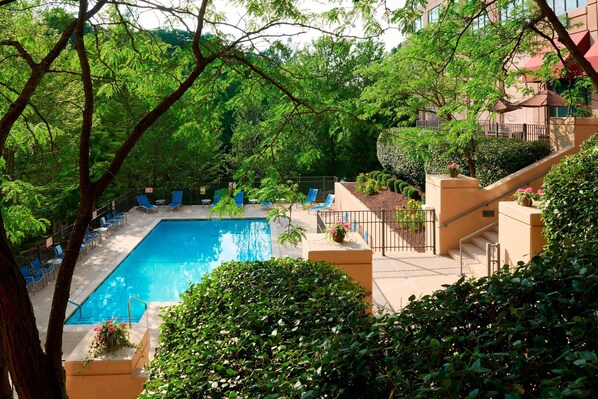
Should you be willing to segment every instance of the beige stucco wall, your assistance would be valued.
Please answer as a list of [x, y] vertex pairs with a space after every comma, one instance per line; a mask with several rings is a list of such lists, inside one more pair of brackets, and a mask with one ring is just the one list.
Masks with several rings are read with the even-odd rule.
[[149, 352], [149, 329], [131, 331], [131, 341], [139, 344], [139, 349], [124, 348], [113, 355], [102, 356], [85, 365], [83, 361], [87, 356], [87, 349], [95, 334], [93, 330], [89, 332], [64, 363], [64, 367], [66, 374], [66, 386], [69, 399], [102, 399], [109, 398], [130, 399], [137, 398], [143, 389], [146, 377], [135, 375], [136, 370], [143, 368], [147, 363]]
[[343, 243], [338, 243], [326, 238], [325, 234], [308, 233], [303, 242], [303, 258], [316, 261], [323, 261], [334, 264], [342, 269], [365, 289], [367, 294], [366, 301], [372, 304], [372, 251], [359, 234], [350, 232]]
[[527, 262], [534, 256], [541, 252], [546, 242], [542, 234], [544, 223], [541, 217], [541, 211], [534, 207], [525, 207], [517, 205], [515, 202], [501, 202], [499, 205], [499, 240], [501, 251], [501, 259], [503, 264], [516, 265], [518, 261]]

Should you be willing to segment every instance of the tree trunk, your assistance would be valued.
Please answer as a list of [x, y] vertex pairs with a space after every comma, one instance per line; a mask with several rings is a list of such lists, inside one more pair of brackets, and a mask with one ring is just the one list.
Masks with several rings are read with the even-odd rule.
[[0, 398], [10, 398], [13, 396], [12, 389], [9, 382], [9, 378], [8, 359], [5, 357], [8, 352], [8, 348], [5, 344], [6, 340], [4, 325], [0, 323]]
[[0, 214], [0, 321], [5, 333], [4, 345], [7, 349], [6, 353], [11, 374], [19, 398], [45, 398], [50, 399], [63, 397], [61, 385], [50, 370], [48, 359], [40, 344], [40, 339], [31, 302], [29, 298], [25, 283], [9, 247], [4, 228], [4, 222]]

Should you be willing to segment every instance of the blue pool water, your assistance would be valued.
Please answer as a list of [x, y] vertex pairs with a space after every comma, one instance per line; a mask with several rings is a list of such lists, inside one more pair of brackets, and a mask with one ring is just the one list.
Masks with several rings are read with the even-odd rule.
[[[124, 322], [128, 319], [127, 305], [130, 295], [148, 303], [154, 301], [178, 301], [191, 282], [199, 282], [202, 276], [225, 261], [234, 260], [265, 260], [270, 258], [272, 251], [269, 224], [264, 219], [245, 219], [241, 220], [199, 220], [161, 221], [82, 305], [81, 312], [77, 311], [67, 320], [66, 324], [93, 324], [115, 317]], [[144, 305], [132, 300], [131, 305], [132, 321], [138, 321], [144, 313]]]

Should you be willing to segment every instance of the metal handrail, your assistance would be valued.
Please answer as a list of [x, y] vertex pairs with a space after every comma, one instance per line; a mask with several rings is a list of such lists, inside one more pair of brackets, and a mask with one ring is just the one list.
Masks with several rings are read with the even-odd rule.
[[498, 220], [464, 237], [459, 240], [459, 251], [460, 271], [460, 275], [463, 275], [463, 246], [463, 242], [484, 231], [485, 231], [491, 227], [498, 224]]
[[[447, 227], [449, 224], [466, 216], [473, 212], [494, 202], [505, 196], [511, 192], [515, 190], [515, 188], [510, 188], [508, 190], [490, 200], [477, 205], [458, 215], [439, 225], [439, 228]], [[519, 187], [526, 185], [534, 181], [547, 174], [551, 170], [548, 169], [539, 174], [523, 183], [516, 185]]]
[[79, 312], [79, 316], [81, 320], [82, 318], [82, 305], [69, 299], [68, 298], [68, 303], [70, 303], [76, 306]]
[[[492, 264], [495, 263], [497, 264], [497, 268], [500, 267], [500, 262], [501, 258], [500, 253], [500, 243], [492, 243], [488, 242], [490, 243], [486, 243], [487, 265], [488, 277], [489, 277], [493, 274]], [[494, 259], [494, 251], [496, 251], [496, 259]], [[488, 256], [489, 253], [493, 254], [492, 255]]]
[[[133, 327], [132, 326], [131, 307], [131, 300], [134, 300], [144, 305], [145, 309], [143, 310], [147, 311], [148, 307], [148, 304], [140, 299], [133, 296], [130, 296], [128, 302], [128, 312], [129, 328]], [[146, 323], [149, 328], [149, 322], [146, 316]]]

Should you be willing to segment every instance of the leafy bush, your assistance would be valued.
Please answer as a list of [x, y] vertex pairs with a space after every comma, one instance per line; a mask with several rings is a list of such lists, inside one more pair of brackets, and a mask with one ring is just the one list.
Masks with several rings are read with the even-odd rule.
[[377, 179], [377, 177], [383, 172], [381, 171], [373, 171], [369, 173], [368, 176], [371, 179]]
[[397, 179], [393, 177], [391, 177], [386, 181], [386, 185], [390, 191], [394, 191], [394, 187], [396, 182], [397, 182]]
[[579, 244], [591, 240], [598, 240], [598, 133], [595, 134], [585, 142], [578, 153], [568, 157], [553, 167], [544, 179], [544, 191], [542, 199], [542, 212], [545, 225], [543, 232], [548, 242], [559, 242]]
[[410, 198], [405, 209], [397, 208], [395, 216], [396, 220], [401, 228], [414, 232], [420, 231], [424, 228], [426, 217], [425, 213], [422, 209], [422, 203]]
[[[444, 174], [448, 164], [455, 162], [465, 175], [469, 175], [469, 167], [462, 152], [450, 148], [448, 144], [441, 144], [427, 145], [424, 150], [417, 151], [401, 143], [401, 146], [397, 145], [393, 136], [387, 134], [379, 136], [378, 145], [378, 158], [383, 167], [401, 179], [403, 179], [420, 188], [425, 187], [425, 174]], [[519, 140], [480, 136], [477, 140], [474, 160], [476, 167], [476, 176], [480, 181], [481, 186], [487, 186], [545, 157], [550, 154], [550, 147], [548, 143], [536, 141], [527, 142]]]
[[373, 180], [369, 180], [366, 184], [364, 189], [362, 193], [368, 195], [373, 195], [377, 193], [378, 191], [377, 182]]
[[397, 179], [394, 184], [394, 189], [392, 190], [396, 193], [400, 193], [400, 187], [401, 183], [405, 183], [401, 180], [399, 180]]
[[400, 313], [392, 317], [386, 330], [387, 372], [395, 388], [394, 398], [535, 398], [596, 397], [598, 390], [598, 359], [598, 280], [596, 256], [596, 247], [587, 246], [582, 249], [553, 252], [542, 258], [536, 257], [528, 267], [520, 267], [513, 273], [498, 273], [489, 278], [471, 281], [463, 279], [441, 291], [413, 302]]
[[151, 364], [143, 398], [368, 398], [383, 397], [386, 389], [377, 379], [384, 356], [377, 344], [379, 337], [372, 328], [374, 319], [365, 312], [364, 293], [345, 273], [332, 265], [287, 258], [262, 262], [229, 262], [216, 269], [184, 294], [183, 302], [166, 311], [155, 359]]
[[415, 188], [414, 188], [409, 192], [408, 197], [412, 200], [417, 200], [421, 199], [421, 196], [419, 192], [420, 191]]

